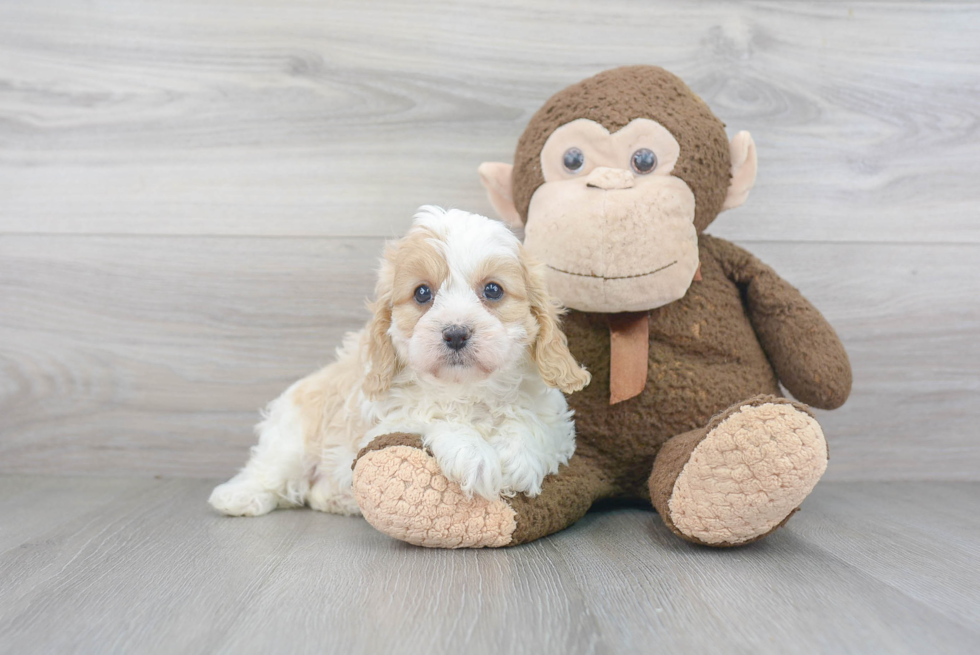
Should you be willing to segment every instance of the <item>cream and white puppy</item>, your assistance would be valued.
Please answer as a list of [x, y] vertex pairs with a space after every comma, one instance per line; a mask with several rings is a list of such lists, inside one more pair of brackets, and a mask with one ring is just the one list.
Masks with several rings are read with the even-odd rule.
[[380, 271], [372, 317], [364, 330], [347, 336], [335, 362], [296, 383], [268, 406], [247, 466], [238, 475], [214, 489], [209, 502], [223, 514], [260, 516], [275, 508], [307, 504], [317, 510], [347, 514], [359, 513], [351, 490], [352, 464], [359, 450], [377, 436], [398, 432], [420, 434], [448, 479], [458, 482], [464, 492], [491, 498], [519, 493], [539, 495], [543, 478], [568, 461], [575, 448], [572, 415], [561, 392], [575, 392], [589, 383], [590, 375], [573, 360], [557, 321], [560, 309], [546, 292], [542, 267], [528, 259], [518, 239], [502, 223], [462, 211], [422, 207], [406, 237], [387, 245]]

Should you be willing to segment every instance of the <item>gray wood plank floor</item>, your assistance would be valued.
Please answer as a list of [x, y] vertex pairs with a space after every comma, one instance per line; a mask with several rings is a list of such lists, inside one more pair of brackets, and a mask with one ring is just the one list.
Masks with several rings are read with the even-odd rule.
[[691, 546], [671, 536], [654, 512], [638, 507], [603, 507], [564, 532], [523, 547], [496, 551], [443, 551], [419, 549], [385, 538], [360, 519], [326, 515], [307, 510], [279, 511], [257, 520], [215, 516], [205, 502], [212, 480], [43, 477], [0, 477], [0, 653], [208, 653], [212, 652], [367, 653], [396, 652], [423, 653], [788, 653], [977, 653], [980, 639], [980, 482], [830, 483], [821, 484], [789, 526], [764, 542], [739, 550], [714, 550]]

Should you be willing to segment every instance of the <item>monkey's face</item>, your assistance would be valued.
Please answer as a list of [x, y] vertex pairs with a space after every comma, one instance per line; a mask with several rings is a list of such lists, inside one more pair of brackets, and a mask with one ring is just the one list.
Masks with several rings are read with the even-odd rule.
[[566, 305], [576, 310], [609, 313], [650, 310], [683, 298], [698, 270], [698, 236], [721, 212], [742, 205], [754, 184], [757, 167], [755, 146], [748, 132], [740, 132], [729, 142], [724, 125], [678, 77], [656, 66], [631, 66], [608, 70], [556, 93], [534, 114], [518, 143], [513, 164], [486, 162], [478, 169], [492, 205], [509, 225], [524, 228], [526, 250], [547, 265], [549, 289]]
[[683, 180], [671, 174], [681, 151], [677, 140], [662, 124], [646, 118], [636, 119], [612, 134], [595, 121], [579, 118], [556, 129], [546, 141], [539, 156], [544, 182], [532, 195], [527, 214], [524, 244], [528, 251], [547, 266], [549, 288], [569, 307], [582, 311], [605, 312], [640, 311], [664, 305], [685, 296], [699, 265], [694, 193]]

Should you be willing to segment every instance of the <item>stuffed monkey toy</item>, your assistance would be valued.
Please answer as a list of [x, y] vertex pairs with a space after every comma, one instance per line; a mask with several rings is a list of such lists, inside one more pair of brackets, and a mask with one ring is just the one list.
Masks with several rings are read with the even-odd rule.
[[[656, 66], [634, 66], [609, 70], [558, 92], [534, 115], [518, 143], [513, 164], [485, 163], [478, 170], [495, 209], [511, 226], [524, 229], [526, 250], [547, 266], [549, 288], [570, 310], [563, 323], [571, 352], [593, 375], [592, 385], [568, 399], [576, 414], [577, 450], [567, 465], [545, 480], [541, 494], [489, 500], [465, 496], [442, 475], [417, 435], [396, 434], [379, 437], [360, 453], [354, 467], [354, 493], [362, 513], [373, 526], [399, 540], [430, 547], [503, 547], [528, 542], [571, 526], [600, 498], [640, 498], [650, 502], [671, 531], [690, 542], [719, 547], [742, 545], [762, 538], [785, 524], [826, 471], [828, 444], [809, 406], [830, 410], [843, 405], [851, 389], [851, 370], [845, 350], [830, 324], [799, 292], [749, 252], [703, 232], [721, 211], [741, 205], [752, 188], [756, 173], [756, 150], [747, 131], [728, 139], [723, 122], [678, 77]], [[782, 397], [780, 382], [799, 402]]]

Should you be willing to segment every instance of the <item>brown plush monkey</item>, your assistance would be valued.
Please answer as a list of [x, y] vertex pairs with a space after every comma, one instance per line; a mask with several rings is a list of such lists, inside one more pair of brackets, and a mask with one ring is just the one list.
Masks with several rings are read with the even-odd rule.
[[803, 296], [758, 259], [735, 245], [702, 233], [721, 211], [741, 205], [752, 187], [756, 171], [756, 147], [746, 131], [728, 141], [723, 124], [679, 78], [658, 67], [637, 66], [610, 70], [556, 93], [532, 118], [517, 147], [514, 164], [483, 164], [479, 172], [494, 206], [506, 221], [525, 228], [525, 247], [548, 267], [550, 288], [571, 309], [564, 323], [571, 351], [593, 374], [593, 384], [568, 400], [576, 412], [577, 450], [568, 466], [546, 479], [541, 496], [490, 500], [466, 498], [445, 481], [415, 435], [386, 435], [361, 452], [354, 471], [354, 493], [367, 520], [389, 535], [419, 545], [442, 547], [508, 546], [530, 541], [570, 526], [601, 498], [636, 497], [649, 499], [671, 530], [688, 541], [715, 546], [733, 546], [755, 541], [786, 523], [826, 469], [828, 453], [822, 430], [806, 405], [781, 398], [779, 382], [802, 402], [825, 409], [840, 407], [850, 393], [851, 373], [847, 356], [834, 330]]

